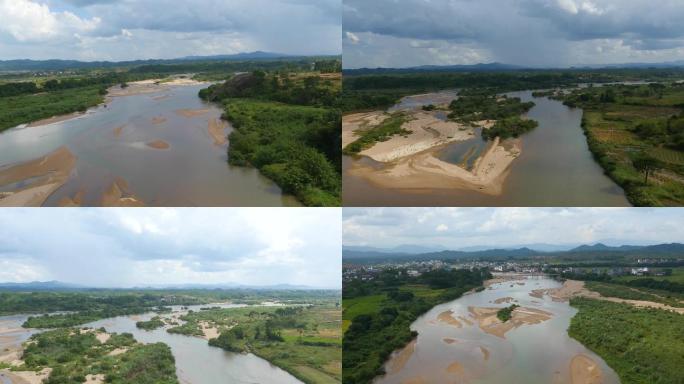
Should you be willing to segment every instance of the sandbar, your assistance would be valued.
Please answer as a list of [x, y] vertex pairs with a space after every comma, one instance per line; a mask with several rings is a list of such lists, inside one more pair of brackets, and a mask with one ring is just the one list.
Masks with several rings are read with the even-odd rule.
[[138, 198], [129, 190], [128, 184], [123, 178], [116, 178], [107, 190], [102, 194], [101, 202], [103, 206], [116, 206], [127, 207], [144, 206], [143, 202]]
[[603, 382], [603, 375], [601, 370], [597, 363], [594, 360], [583, 354], [578, 354], [573, 357], [570, 364], [571, 380], [571, 384], [599, 384]]
[[7, 206], [41, 206], [50, 195], [66, 183], [76, 163], [76, 158], [68, 148], [62, 146], [53, 152], [36, 159], [0, 168], [0, 186], [27, 181], [28, 185], [24, 185], [14, 190], [0, 193], [0, 207]]
[[388, 373], [393, 374], [398, 372], [402, 370], [414, 352], [416, 343], [416, 340], [414, 339], [402, 349], [394, 354], [387, 364], [387, 369]]
[[170, 146], [166, 141], [160, 140], [153, 140], [155, 141], [148, 142], [145, 144], [149, 147], [156, 149], [166, 149], [170, 148]]
[[503, 322], [497, 317], [497, 312], [502, 308], [494, 308], [476, 307], [470, 306], [468, 309], [472, 316], [476, 319], [481, 330], [489, 334], [497, 336], [501, 338], [505, 338], [505, 334], [509, 331], [524, 325], [530, 325], [537, 324], [550, 319], [553, 314], [539, 309], [524, 307], [519, 307], [514, 309], [510, 320]]
[[208, 126], [208, 130], [209, 134], [212, 138], [215, 145], [221, 146], [227, 144], [228, 140], [224, 130], [226, 129], [227, 123], [219, 118], [209, 119]]
[[390, 115], [382, 111], [373, 111], [371, 112], [367, 112], [344, 115], [342, 119], [342, 148], [344, 148], [358, 138], [358, 133], [370, 127], [377, 126], [389, 117]]
[[462, 326], [461, 322], [452, 316], [454, 312], [450, 310], [442, 312], [438, 315], [437, 319], [440, 321], [459, 328], [462, 327]]
[[175, 113], [181, 116], [188, 118], [202, 115], [207, 113], [211, 110], [207, 109], [177, 109], [179, 110], [175, 110]]

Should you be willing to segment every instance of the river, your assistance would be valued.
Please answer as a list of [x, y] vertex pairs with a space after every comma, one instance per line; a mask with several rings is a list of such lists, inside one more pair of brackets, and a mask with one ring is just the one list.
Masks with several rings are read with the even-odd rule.
[[[117, 178], [127, 183], [131, 194], [148, 206], [267, 206], [300, 205], [293, 197], [283, 195], [279, 187], [253, 168], [233, 167], [227, 164], [227, 144], [215, 144], [208, 130], [209, 121], [220, 117], [222, 110], [215, 105], [202, 102], [197, 93], [208, 84], [194, 84], [164, 87], [156, 92], [112, 97], [105, 104], [91, 109], [83, 115], [76, 118], [41, 126], [28, 127], [24, 125], [0, 133], [0, 170], [14, 164], [39, 158], [64, 146], [76, 157], [76, 164], [64, 185], [49, 196], [43, 205], [54, 206], [78, 195], [79, 205], [102, 206], [103, 196]], [[12, 188], [24, 188], [34, 180], [30, 179], [0, 189], [0, 192], [12, 192]], [[158, 149], [147, 144], [156, 141], [164, 141], [170, 147]], [[222, 133], [228, 135], [231, 129], [229, 125]]]
[[[105, 319], [86, 324], [80, 327], [98, 328], [103, 327], [110, 333], [131, 333], [137, 341], [145, 343], [163, 342], [170, 347], [175, 359], [177, 375], [181, 384], [207, 384], [224, 383], [245, 384], [264, 383], [302, 384], [299, 380], [271, 363], [252, 354], [244, 354], [229, 352], [216, 347], [209, 346], [207, 340], [196, 337], [167, 333], [165, 328], [149, 331], [139, 329], [135, 326], [136, 321], [148, 320], [157, 314], [150, 313], [138, 316], [123, 316]], [[12, 338], [0, 338], [0, 350], [10, 347], [15, 347], [28, 338], [36, 330], [19, 330], [11, 334]], [[0, 324], [7, 328], [19, 328], [28, 316], [7, 316], [0, 318]], [[245, 306], [226, 304], [213, 304], [209, 305], [188, 306], [189, 310], [198, 311], [200, 307], [212, 307], [219, 306], [224, 308]], [[180, 306], [172, 306], [173, 311], [180, 311]], [[9, 378], [0, 376], [0, 383]], [[11, 384], [10, 380], [2, 384]]]
[[[531, 290], [561, 287], [560, 283], [545, 277], [530, 277], [520, 281], [509, 281], [492, 285], [484, 291], [465, 295], [458, 299], [435, 307], [419, 318], [411, 325], [411, 329], [419, 332], [412, 355], [403, 355], [404, 367], [393, 372], [391, 367], [397, 363], [397, 354], [386, 364], [389, 374], [376, 380], [374, 384], [425, 383], [444, 383], [463, 382], [486, 384], [501, 383], [570, 383], [570, 365], [572, 358], [580, 354], [592, 359], [601, 370], [604, 384], [615, 384], [620, 382], [615, 372], [598, 356], [570, 337], [566, 331], [572, 318], [577, 311], [566, 302], [557, 302], [546, 296], [540, 299], [530, 296]], [[506, 307], [511, 303], [493, 303], [498, 299], [512, 297], [517, 305], [551, 313], [551, 318], [536, 324], [527, 324], [506, 332], [504, 338], [483, 331], [469, 312], [469, 307]], [[452, 317], [460, 320], [462, 327], [457, 327], [437, 319], [446, 311], [453, 311]], [[474, 324], [468, 325], [460, 316], [470, 320]]]
[[[539, 121], [537, 128], [521, 137], [522, 153], [512, 164], [500, 195], [491, 195], [463, 189], [434, 189], [428, 187], [413, 191], [386, 189], [378, 187], [362, 178], [350, 175], [344, 170], [343, 199], [345, 206], [629, 206], [628, 202], [622, 189], [604, 174], [602, 169], [593, 159], [581, 127], [582, 110], [568, 108], [560, 102], [544, 97], [532, 97], [532, 90], [507, 94], [537, 104], [528, 112], [527, 117]], [[483, 141], [477, 137], [469, 142], [458, 142], [446, 145], [438, 156], [443, 160], [472, 166], [473, 159], [484, 149]], [[403, 100], [390, 111], [419, 108], [423, 105], [444, 103], [445, 96], [454, 95], [453, 91], [430, 94]], [[381, 168], [381, 164], [364, 157], [357, 159], [345, 156], [343, 160], [343, 169], [348, 170], [355, 161]]]

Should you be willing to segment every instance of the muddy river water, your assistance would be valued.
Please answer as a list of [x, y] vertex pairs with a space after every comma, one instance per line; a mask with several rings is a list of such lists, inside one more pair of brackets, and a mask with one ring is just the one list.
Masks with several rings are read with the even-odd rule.
[[[395, 355], [386, 365], [387, 375], [376, 380], [376, 384], [433, 383], [452, 383], [456, 382], [481, 383], [571, 383], [571, 362], [576, 356], [593, 361], [600, 370], [603, 383], [610, 384], [620, 383], [617, 375], [601, 358], [567, 335], [567, 331], [570, 321], [577, 311], [566, 302], [557, 302], [546, 296], [541, 298], [530, 296], [532, 290], [561, 287], [560, 283], [545, 277], [530, 277], [523, 280], [494, 284], [481, 292], [467, 294], [456, 300], [436, 306], [412, 324], [411, 329], [419, 333], [414, 345]], [[501, 335], [483, 331], [470, 308], [503, 308], [512, 304], [548, 315], [541, 322], [525, 324], [510, 330]]]

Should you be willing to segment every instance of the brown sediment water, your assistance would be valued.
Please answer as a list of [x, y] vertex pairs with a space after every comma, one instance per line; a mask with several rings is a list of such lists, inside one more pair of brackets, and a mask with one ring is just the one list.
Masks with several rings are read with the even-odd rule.
[[[536, 129], [522, 136], [518, 144], [502, 143], [503, 149], [514, 157], [493, 183], [479, 184], [474, 180], [458, 183], [447, 176], [431, 177], [428, 167], [450, 168], [445, 162], [456, 167], [460, 164], [470, 168], [476, 165], [476, 156], [472, 153], [486, 153], [480, 137], [474, 137], [470, 140], [441, 145], [421, 155], [423, 159], [401, 159], [388, 163], [379, 162], [365, 156], [343, 157], [343, 199], [345, 206], [629, 206], [624, 191], [604, 174], [602, 169], [594, 160], [580, 125], [582, 110], [568, 108], [560, 102], [546, 98], [534, 98], [531, 91], [509, 93], [526, 101], [533, 101], [537, 104], [526, 115], [540, 124]], [[390, 110], [417, 110], [423, 105], [440, 103], [451, 95], [442, 92], [414, 97], [409, 101], [404, 100]], [[414, 177], [387, 177], [404, 163], [413, 163], [413, 173], [424, 173], [419, 181], [413, 182]], [[353, 136], [347, 132], [347, 142], [353, 140]], [[411, 164], [400, 171], [406, 174]], [[499, 160], [490, 164], [506, 165]], [[505, 153], [501, 152], [500, 157], [505, 159]], [[457, 173], [445, 171], [444, 175]], [[511, 149], [510, 144], [519, 147]]]
[[[490, 289], [466, 295], [453, 301], [436, 306], [419, 318], [411, 325], [411, 329], [418, 333], [410, 358], [403, 362], [401, 370], [390, 372], [374, 380], [374, 384], [400, 384], [414, 380], [435, 384], [461, 382], [489, 384], [510, 383], [571, 383], [574, 377], [576, 384], [587, 378], [593, 383], [598, 371], [603, 384], [616, 384], [620, 382], [615, 372], [598, 356], [568, 335], [567, 328], [576, 311], [567, 301], [554, 301], [547, 294], [538, 300], [529, 295], [533, 287], [546, 290], [561, 289], [563, 285], [547, 277], [516, 277], [532, 284], [510, 284], [514, 277], [508, 276], [489, 284]], [[505, 298], [521, 306], [513, 311], [511, 320], [503, 322], [495, 315], [499, 309], [511, 306], [508, 302], [493, 304], [494, 300]], [[472, 319], [471, 325], [463, 322], [459, 328], [437, 319], [446, 314], [454, 318]], [[392, 364], [391, 358], [386, 364]]]
[[[55, 119], [50, 123], [33, 127], [20, 126], [0, 133], [0, 205], [15, 206], [35, 205], [54, 206], [99, 206], [103, 204], [159, 206], [276, 206], [301, 205], [293, 197], [282, 193], [280, 188], [253, 168], [230, 166], [227, 162], [229, 148], [226, 137], [231, 131], [230, 124], [219, 119], [223, 111], [216, 105], [203, 102], [198, 96], [199, 90], [209, 85], [180, 80], [160, 85], [152, 81], [130, 83], [126, 89], [111, 89], [106, 106], [101, 105], [71, 119]], [[11, 178], [5, 175], [16, 172], [13, 167], [22, 170], [24, 176]], [[113, 199], [117, 189], [121, 190], [122, 196]], [[122, 188], [118, 180], [124, 180], [128, 188]], [[38, 171], [23, 172], [30, 167]], [[56, 152], [60, 161], [53, 160]], [[46, 163], [39, 165], [46, 158]], [[138, 201], [133, 201], [126, 194]]]

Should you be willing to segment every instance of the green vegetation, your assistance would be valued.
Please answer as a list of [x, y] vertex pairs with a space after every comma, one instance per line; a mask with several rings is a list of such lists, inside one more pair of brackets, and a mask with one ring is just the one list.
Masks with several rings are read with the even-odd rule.
[[486, 139], [492, 139], [498, 136], [501, 140], [513, 137], [516, 138], [523, 134], [532, 130], [538, 126], [538, 121], [526, 119], [516, 116], [510, 117], [499, 120], [497, 120], [493, 127], [482, 131], [482, 137]]
[[[103, 331], [83, 330], [68, 328], [62, 328], [33, 335], [26, 347], [23, 354], [24, 365], [18, 368], [29, 370], [39, 370], [49, 367], [53, 369], [45, 384], [80, 384], [86, 381], [86, 375], [104, 375], [106, 383], [176, 384], [175, 361], [169, 347], [162, 343], [144, 345], [137, 343], [131, 334], [113, 334], [105, 343], [98, 340], [95, 334]], [[117, 349], [126, 351], [119, 354], [109, 354]]]
[[148, 321], [140, 321], [136, 322], [136, 327], [145, 330], [150, 331], [164, 326], [164, 323], [159, 316], [154, 316], [153, 318]]
[[[203, 335], [203, 326], [216, 328], [220, 333], [217, 338], [209, 340], [210, 345], [234, 352], [251, 352], [284, 369], [306, 383], [339, 383], [341, 378], [341, 342], [339, 301], [333, 299], [319, 304], [293, 307], [252, 307], [221, 309], [210, 309], [198, 312], [193, 312], [181, 317], [185, 322], [181, 333], [195, 335]], [[171, 332], [176, 328], [172, 328], [167, 331]]]
[[638, 206], [679, 206], [684, 204], [684, 111], [684, 84], [675, 83], [671, 84], [654, 83], [646, 85], [615, 85], [580, 89], [564, 94], [553, 96], [569, 106], [584, 108], [584, 115], [582, 123], [591, 151], [609, 176], [625, 189], [630, 202]]
[[345, 283], [343, 291], [343, 318], [345, 330], [343, 344], [343, 383], [370, 383], [375, 377], [384, 373], [382, 365], [394, 350], [402, 348], [411, 340], [416, 337], [416, 333], [410, 330], [410, 324], [419, 316], [438, 304], [458, 298], [464, 293], [481, 286], [484, 280], [492, 276], [486, 269], [462, 270], [437, 270], [426, 273], [419, 277], [409, 277], [406, 270], [385, 270], [373, 281], [354, 280]]
[[412, 132], [401, 127], [407, 120], [407, 116], [401, 113], [396, 113], [391, 116], [378, 125], [358, 132], [359, 138], [345, 147], [343, 151], [345, 155], [351, 155], [356, 154], [372, 146], [377, 142], [386, 141], [395, 135], [406, 135]]
[[587, 288], [591, 290], [599, 293], [604, 296], [633, 300], [641, 300], [657, 302], [675, 307], [684, 307], [684, 293], [678, 293], [646, 288], [640, 288], [626, 285], [592, 281], [587, 281]]
[[449, 106], [451, 113], [449, 117], [455, 120], [465, 123], [482, 120], [498, 120], [513, 117], [517, 117], [529, 111], [535, 104], [532, 102], [522, 102], [519, 98], [476, 93], [472, 95], [460, 93], [458, 98], [452, 101]]
[[252, 73], [237, 75], [223, 83], [214, 85], [199, 92], [202, 99], [224, 103], [226, 111], [223, 118], [230, 121], [234, 129], [229, 136], [230, 144], [228, 158], [229, 164], [241, 166], [253, 166], [273, 180], [287, 193], [293, 194], [304, 204], [310, 206], [339, 206], [341, 185], [341, 114], [334, 106], [340, 91], [340, 76], [335, 73], [322, 74], [314, 73], [268, 73], [256, 71]]
[[637, 383], [684, 383], [684, 373], [681, 369], [684, 364], [684, 353], [681, 340], [684, 340], [684, 316], [676, 313], [657, 309], [639, 309], [630, 305], [582, 298], [573, 298], [570, 304], [580, 310], [572, 319], [568, 332], [570, 336], [576, 339], [602, 357], [618, 374], [622, 383], [628, 384]]
[[513, 305], [503, 308], [498, 311], [497, 312], [497, 318], [503, 322], [506, 322], [512, 318], [512, 313], [515, 309], [519, 307], [519, 305], [513, 304]]

